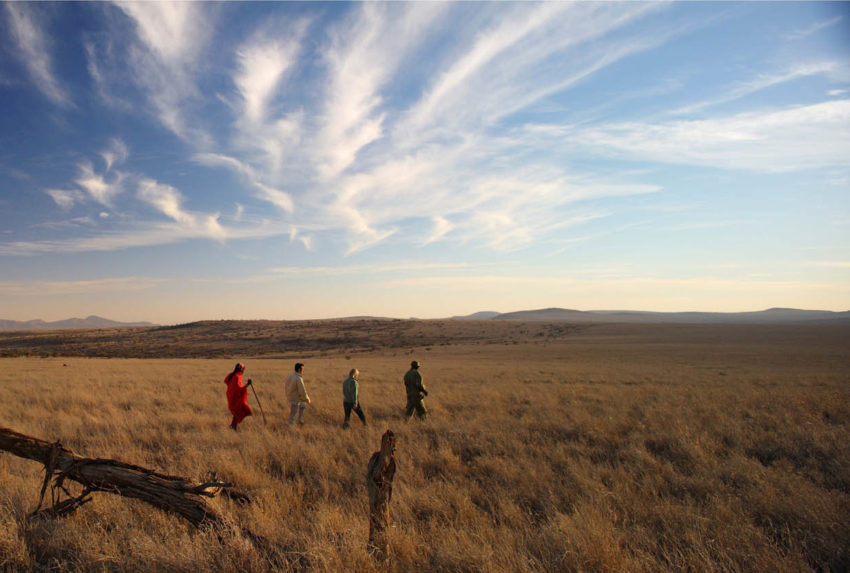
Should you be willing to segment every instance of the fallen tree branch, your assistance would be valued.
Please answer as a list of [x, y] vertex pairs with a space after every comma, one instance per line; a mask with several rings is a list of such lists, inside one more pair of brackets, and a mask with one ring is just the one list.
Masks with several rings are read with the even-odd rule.
[[[183, 518], [196, 527], [232, 525], [214, 508], [205, 501], [204, 497], [212, 497], [233, 485], [219, 481], [213, 473], [205, 483], [197, 483], [187, 478], [162, 474], [146, 468], [111, 459], [82, 457], [65, 448], [58, 442], [52, 443], [5, 428], [0, 428], [0, 449], [20, 457], [40, 462], [45, 466], [45, 480], [42, 486], [40, 499], [34, 515], [66, 515], [90, 500], [86, 495], [91, 492], [106, 492], [143, 501], [155, 507]], [[85, 494], [57, 504], [52, 508], [40, 511], [46, 489], [52, 478], [54, 488], [61, 488], [64, 480], [69, 479], [83, 486]], [[243, 494], [233, 493], [233, 497], [244, 500], [249, 498]], [[245, 530], [246, 535], [256, 541], [257, 537]]]
[[89, 489], [84, 489], [82, 493], [76, 497], [72, 497], [63, 501], [55, 503], [49, 508], [41, 510], [37, 509], [30, 514], [30, 517], [41, 518], [55, 518], [64, 517], [73, 513], [79, 508], [92, 500]]

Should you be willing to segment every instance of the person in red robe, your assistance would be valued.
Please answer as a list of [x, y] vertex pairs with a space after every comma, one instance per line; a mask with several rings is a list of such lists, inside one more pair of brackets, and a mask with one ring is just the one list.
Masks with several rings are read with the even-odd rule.
[[253, 383], [250, 378], [244, 386], [242, 383], [242, 379], [245, 368], [243, 363], [237, 363], [233, 371], [226, 377], [224, 381], [227, 385], [227, 389], [226, 393], [229, 409], [233, 416], [231, 421], [230, 428], [236, 431], [238, 425], [247, 416], [251, 416], [252, 412], [247, 402], [247, 387]]

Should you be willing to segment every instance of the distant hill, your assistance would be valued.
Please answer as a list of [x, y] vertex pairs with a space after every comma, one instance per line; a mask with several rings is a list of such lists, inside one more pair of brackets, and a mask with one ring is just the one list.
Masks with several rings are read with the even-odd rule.
[[156, 326], [152, 323], [148, 322], [119, 322], [92, 315], [85, 318], [73, 318], [52, 322], [48, 322], [38, 319], [26, 321], [19, 321], [0, 319], [0, 330], [51, 330], [74, 329], [88, 329], [145, 326]]
[[782, 324], [832, 322], [850, 322], [850, 311], [840, 312], [783, 308], [773, 308], [761, 311], [729, 313], [695, 312], [604, 311], [585, 311], [557, 308], [542, 309], [505, 313], [494, 316], [493, 320], [612, 323], [700, 323], [723, 324]]
[[[850, 323], [850, 311], [841, 312], [784, 308], [773, 308], [761, 311], [729, 313], [695, 312], [660, 312], [617, 310], [606, 310], [584, 311], [560, 308], [547, 308], [542, 309], [500, 313], [493, 311], [483, 311], [461, 316], [453, 316], [448, 320], [459, 321], [508, 321], [590, 323], [629, 323], [730, 324], [787, 324]], [[51, 322], [40, 320], [19, 321], [0, 319], [0, 331], [28, 331], [138, 327], [153, 327], [158, 325], [148, 322], [120, 322], [96, 316], [83, 317]], [[324, 322], [355, 321], [395, 322], [399, 319], [362, 316], [343, 319], [332, 319], [298, 322], [319, 324]], [[194, 324], [219, 323], [222, 321], [202, 321]], [[162, 328], [183, 328], [183, 324]]]
[[454, 320], [485, 320], [492, 319], [500, 315], [501, 313], [493, 311], [481, 311], [469, 315], [459, 316], [452, 316], [451, 319]]

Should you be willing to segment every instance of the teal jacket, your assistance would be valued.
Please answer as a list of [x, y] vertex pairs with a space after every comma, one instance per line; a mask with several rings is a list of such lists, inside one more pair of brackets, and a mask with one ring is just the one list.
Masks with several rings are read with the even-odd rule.
[[359, 404], [359, 388], [358, 381], [350, 376], [343, 381], [343, 398], [344, 402], [348, 403]]

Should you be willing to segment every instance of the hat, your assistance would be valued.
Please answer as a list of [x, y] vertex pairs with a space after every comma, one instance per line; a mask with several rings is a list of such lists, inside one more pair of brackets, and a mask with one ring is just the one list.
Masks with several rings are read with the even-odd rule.
[[411, 362], [411, 367], [413, 368], [417, 368], [421, 366], [421, 363], [415, 360]]

